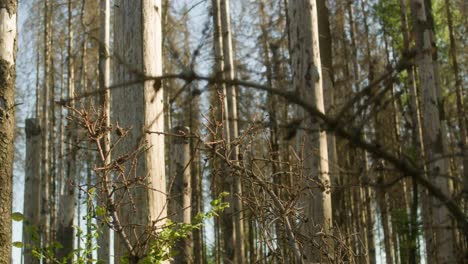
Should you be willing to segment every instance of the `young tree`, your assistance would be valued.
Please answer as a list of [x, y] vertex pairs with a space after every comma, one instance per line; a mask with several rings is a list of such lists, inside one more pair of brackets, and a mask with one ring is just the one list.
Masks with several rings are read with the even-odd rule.
[[[330, 232], [332, 221], [329, 166], [328, 161], [328, 153], [326, 133], [322, 129], [319, 121], [310, 117], [303, 109], [298, 108], [298, 117], [302, 122], [303, 127], [298, 134], [298, 153], [303, 154], [303, 177], [308, 188], [301, 199], [304, 210], [304, 220], [301, 224], [303, 233], [308, 241], [303, 246], [303, 255], [307, 262], [320, 262], [326, 260], [328, 255], [332, 255], [333, 246], [329, 240], [322, 237], [317, 239], [315, 234], [321, 230], [326, 234]], [[289, 16], [290, 26], [289, 31], [291, 39], [291, 57], [293, 72], [293, 86], [299, 96], [315, 106], [319, 111], [324, 112], [323, 86], [319, 41], [317, 6], [315, 1], [300, 0], [289, 2]]]
[[[135, 161], [122, 164], [126, 169], [121, 178], [116, 180], [121, 182], [123, 189], [115, 193], [115, 199], [123, 201], [118, 209], [120, 221], [124, 231], [128, 235], [125, 240], [121, 233], [116, 236], [115, 247], [116, 261], [120, 264], [120, 257], [131, 254], [131, 263], [135, 263], [147, 253], [148, 247], [141, 244], [146, 240], [144, 236], [156, 233], [165, 224], [166, 212], [166, 188], [164, 148], [164, 136], [156, 133], [164, 131], [163, 96], [163, 89], [160, 81], [144, 80], [142, 76], [158, 76], [162, 74], [161, 0], [155, 0], [145, 1], [121, 0], [115, 11], [115, 28], [114, 39], [116, 56], [119, 60], [116, 75], [116, 83], [124, 86], [119, 89], [113, 89], [111, 95], [112, 123], [119, 125], [121, 131], [130, 130], [115, 147], [114, 154], [118, 157], [142, 148], [143, 152]], [[125, 191], [125, 185], [127, 181], [141, 182], [142, 186]], [[120, 141], [118, 134], [112, 141]], [[137, 84], [126, 84], [132, 82]]]
[[11, 253], [11, 236], [12, 228], [11, 224], [13, 161], [14, 153], [13, 144], [15, 137], [15, 90], [16, 68], [17, 28], [17, 1], [1, 0], [0, 3], [0, 165], [0, 204], [0, 213], [2, 216], [0, 222], [0, 263], [10, 263]]

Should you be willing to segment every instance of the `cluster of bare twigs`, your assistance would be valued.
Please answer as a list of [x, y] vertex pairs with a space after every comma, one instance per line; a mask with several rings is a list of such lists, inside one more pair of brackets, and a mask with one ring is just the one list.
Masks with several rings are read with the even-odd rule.
[[[162, 229], [164, 225], [158, 222], [164, 222], [165, 218], [159, 219], [145, 226], [129, 223], [122, 223], [119, 216], [126, 211], [126, 213], [136, 213], [139, 205], [134, 201], [132, 190], [143, 188], [148, 188], [147, 184], [147, 178], [143, 175], [137, 175], [136, 170], [139, 156], [146, 150], [147, 146], [141, 143], [135, 144], [135, 147], [127, 153], [119, 156], [112, 156], [111, 153], [115, 148], [130, 132], [132, 128], [122, 128], [117, 124], [113, 126], [106, 123], [107, 116], [93, 107], [89, 111], [81, 105], [81, 108], [69, 108], [72, 114], [68, 117], [76, 126], [78, 131], [84, 132], [86, 139], [94, 148], [90, 150], [97, 152], [96, 162], [94, 167], [95, 179], [91, 186], [87, 186], [86, 191], [93, 187], [96, 191], [97, 202], [94, 211], [94, 216], [100, 223], [109, 227], [122, 239], [128, 252], [130, 258], [139, 257], [150, 248], [150, 243], [157, 238], [158, 231]], [[113, 133], [113, 143], [106, 142], [108, 133]], [[109, 144], [110, 148], [107, 151], [103, 144]], [[136, 239], [129, 239], [133, 235]], [[138, 241], [134, 244], [130, 241]]]
[[[300, 264], [303, 258], [302, 247], [313, 246], [324, 256], [323, 263], [339, 263], [357, 258], [346, 242], [349, 236], [359, 236], [359, 234], [345, 234], [335, 227], [331, 233], [320, 231], [312, 237], [302, 234], [301, 227], [305, 222], [299, 198], [313, 187], [329, 192], [334, 188], [330, 183], [322, 183], [313, 179], [304, 179], [303, 153], [296, 153], [291, 147], [285, 161], [270, 153], [261, 153], [265, 149], [258, 147], [268, 142], [268, 132], [263, 122], [252, 122], [239, 137], [228, 141], [225, 137], [222, 103], [221, 107], [211, 107], [208, 116], [203, 115], [203, 132], [194, 131], [187, 134], [175, 134], [156, 131], [145, 131], [149, 133], [155, 133], [187, 138], [198, 141], [196, 151], [200, 151], [211, 165], [211, 190], [215, 193], [223, 192], [222, 179], [226, 177], [238, 177], [242, 183], [242, 193], [237, 193], [232, 186], [228, 187], [231, 204], [237, 197], [242, 203], [242, 212], [230, 211], [232, 215], [242, 213], [244, 223], [257, 232], [250, 246], [256, 248], [267, 248], [267, 260], [280, 262], [296, 260]], [[94, 169], [96, 178], [91, 187], [96, 189], [97, 204], [94, 211], [96, 219], [116, 232], [124, 242], [131, 257], [138, 257], [147, 252], [151, 242], [156, 239], [163, 225], [157, 223], [166, 219], [159, 219], [145, 227], [129, 223], [122, 223], [119, 216], [124, 210], [136, 213], [138, 205], [133, 200], [132, 190], [140, 188], [148, 188], [146, 177], [135, 174], [139, 156], [149, 147], [140, 142], [126, 154], [118, 156], [110, 155], [116, 146], [130, 133], [132, 128], [123, 128], [118, 125], [106, 125], [106, 115], [92, 107], [89, 111], [84, 106], [80, 108], [69, 108], [71, 112], [69, 119], [76, 124], [77, 129], [86, 135], [86, 140], [95, 147], [91, 150], [97, 152], [97, 159]], [[240, 148], [238, 157], [233, 157], [232, 152], [236, 147]], [[112, 143], [106, 141], [110, 132], [113, 137]], [[218, 94], [218, 100], [222, 102], [222, 95]], [[108, 151], [103, 145], [109, 144]], [[317, 225], [317, 231], [322, 229]], [[310, 180], [309, 184], [303, 183]], [[333, 251], [327, 250], [334, 247]]]

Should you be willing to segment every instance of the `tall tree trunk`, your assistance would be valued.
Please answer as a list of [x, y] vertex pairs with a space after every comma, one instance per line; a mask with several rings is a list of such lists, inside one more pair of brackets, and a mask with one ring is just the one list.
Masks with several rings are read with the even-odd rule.
[[[65, 257], [73, 251], [74, 233], [73, 224], [75, 213], [75, 190], [73, 184], [76, 178], [76, 156], [77, 152], [76, 131], [76, 125], [72, 122], [68, 122], [67, 141], [72, 143], [68, 144], [67, 151], [66, 172], [65, 172], [63, 192], [59, 200], [59, 215], [58, 224], [57, 241], [61, 243], [62, 247], [57, 250], [57, 256], [61, 258]], [[72, 0], [68, 0], [68, 20], [67, 24], [68, 28], [67, 51], [67, 93], [69, 99], [75, 97], [74, 78], [74, 72], [73, 41], [72, 18], [73, 6]], [[75, 100], [71, 100], [69, 104], [70, 108], [75, 108]], [[73, 262], [70, 259], [68, 263]]]
[[[110, 41], [110, 0], [100, 0], [100, 10], [99, 15], [100, 19], [99, 42], [99, 87], [101, 95], [101, 102], [102, 114], [105, 119], [105, 126], [110, 128], [110, 92], [108, 88], [110, 83], [110, 55], [109, 51]], [[109, 261], [110, 249], [110, 230], [105, 221], [98, 224], [100, 233], [97, 240], [98, 248], [98, 259], [107, 263]], [[102, 140], [102, 144], [105, 157], [105, 164], [109, 164], [111, 159], [110, 154], [110, 134], [106, 133]], [[105, 194], [99, 191], [98, 200], [98, 206], [106, 206], [103, 204], [106, 199]], [[97, 179], [98, 187], [106, 184], [106, 179]]]
[[[223, 78], [225, 69], [222, 30], [222, 19], [221, 0], [212, 0], [213, 22], [213, 36], [215, 77], [219, 78]], [[224, 262], [228, 263], [232, 262], [236, 264], [235, 259], [236, 255], [235, 250], [235, 233], [233, 219], [233, 206], [227, 208], [222, 214], [219, 222], [222, 232], [223, 245], [222, 249], [218, 247], [219, 251], [222, 251], [222, 257]], [[221, 97], [221, 100], [217, 119], [223, 121], [223, 138], [226, 142], [230, 142], [230, 131], [228, 121], [230, 117], [229, 113], [228, 98], [226, 85], [222, 84], [216, 86], [218, 95], [214, 95], [215, 102], [219, 101], [215, 98]], [[229, 201], [232, 205], [233, 199], [232, 194], [233, 178], [229, 176], [223, 178], [221, 183], [223, 191], [231, 193]], [[228, 169], [224, 161], [220, 167], [224, 172]], [[212, 168], [215, 170], [218, 168]]]
[[[50, 86], [49, 79], [50, 69], [50, 51], [49, 28], [49, 0], [44, 0], [44, 68], [43, 77], [42, 120], [41, 124], [42, 130], [42, 170], [41, 187], [42, 195], [41, 210], [42, 218], [41, 223], [42, 247], [45, 248], [50, 242], [50, 196], [49, 198], [50, 190], [49, 151], [49, 137], [50, 130], [49, 121], [49, 108]], [[43, 261], [47, 263], [47, 259]]]
[[[431, 162], [428, 165], [428, 171], [429, 179], [432, 183], [440, 188], [444, 194], [450, 197], [450, 191], [448, 179], [449, 169], [447, 160], [444, 156], [444, 148], [446, 137], [442, 130], [441, 117], [441, 107], [437, 83], [437, 77], [434, 71], [434, 64], [432, 56], [433, 48], [431, 41], [431, 36], [433, 33], [429, 24], [427, 11], [424, 0], [411, 0], [410, 4], [412, 16], [413, 27], [418, 54], [416, 61], [419, 71], [419, 80], [422, 91], [423, 136], [426, 159]], [[428, 261], [434, 263], [455, 263], [456, 261], [452, 219], [446, 207], [441, 204], [441, 202], [435, 199], [430, 199], [430, 206], [434, 209], [430, 219], [424, 219], [426, 223], [430, 222], [427, 231], [431, 236], [427, 244]]]
[[[68, 122], [67, 140], [69, 143], [67, 149], [67, 161], [63, 191], [59, 201], [59, 214], [57, 236], [57, 241], [62, 244], [62, 248], [58, 248], [57, 255], [60, 258], [65, 257], [73, 251], [74, 232], [73, 227], [73, 223], [75, 216], [75, 190], [73, 185], [76, 179], [76, 163], [77, 145], [75, 132], [76, 128], [74, 122]], [[67, 54], [68, 58], [67, 63], [67, 69], [68, 73], [67, 78], [67, 88], [68, 98], [73, 98], [75, 95], [75, 76], [73, 66], [74, 59], [73, 54], [73, 38], [72, 19], [73, 5], [72, 0], [68, 0], [68, 33]], [[70, 108], [75, 108], [75, 100], [70, 100]], [[68, 263], [72, 262], [70, 259]]]
[[[131, 262], [136, 262], [147, 254], [147, 246], [137, 246], [144, 242], [143, 232], [148, 229], [157, 230], [165, 224], [166, 212], [166, 190], [164, 142], [164, 135], [149, 132], [164, 132], [163, 93], [161, 82], [147, 80], [135, 85], [127, 85], [120, 89], [113, 89], [111, 95], [112, 123], [116, 123], [124, 129], [131, 129], [115, 148], [114, 152], [117, 157], [134, 151], [136, 147], [143, 145], [144, 152], [139, 155], [133, 172], [130, 172], [131, 162], [124, 164], [131, 179], [142, 176], [144, 188], [133, 188], [127, 193], [132, 197], [131, 201], [125, 192], [115, 192], [116, 199], [124, 199], [118, 211], [121, 223], [132, 247]], [[121, 0], [116, 10], [115, 40], [116, 53], [120, 59], [116, 79], [116, 83], [124, 83], [129, 81], [141, 79], [141, 74], [149, 76], [160, 76], [162, 72], [161, 0]], [[129, 247], [120, 234], [116, 235], [115, 248], [116, 263], [120, 263], [120, 257], [129, 254]], [[141, 227], [132, 227], [128, 225], [138, 225]], [[115, 137], [114, 142], [119, 139]]]
[[[233, 217], [235, 233], [235, 255], [237, 260], [236, 263], [245, 263], [244, 233], [242, 201], [242, 189], [240, 175], [231, 172], [229, 177], [233, 177], [232, 188]], [[235, 77], [235, 67], [233, 57], [233, 48], [230, 17], [230, 0], [221, 0], [220, 11], [221, 17], [222, 39], [223, 50], [224, 70], [223, 75], [226, 80], [233, 80]], [[238, 145], [233, 143], [238, 137], [237, 95], [236, 88], [234, 85], [227, 85], [226, 88], [227, 92], [228, 110], [228, 118], [226, 119], [229, 129], [230, 140], [229, 143], [229, 149], [231, 154], [230, 159], [236, 161], [239, 159], [239, 149]]]
[[40, 224], [40, 174], [36, 173], [40, 170], [40, 159], [41, 129], [36, 119], [27, 119], [25, 128], [26, 134], [26, 164], [24, 210], [25, 221], [23, 225], [24, 263], [27, 264], [38, 264], [40, 263], [39, 259], [33, 256], [32, 249], [36, 249], [40, 247], [40, 241], [37, 235], [36, 229]]
[[[298, 153], [303, 153], [304, 170], [303, 175], [305, 180], [304, 184], [310, 188], [302, 196], [302, 202], [305, 220], [302, 224], [303, 233], [311, 240], [304, 244], [303, 253], [307, 262], [321, 262], [328, 261], [333, 255], [333, 242], [323, 237], [316, 239], [315, 234], [320, 230], [326, 233], [330, 232], [332, 221], [329, 168], [328, 163], [328, 153], [326, 133], [321, 128], [320, 124], [307, 115], [303, 109], [298, 109], [298, 117], [302, 119], [302, 123], [306, 130], [300, 129], [298, 136]], [[324, 112], [323, 86], [317, 19], [317, 7], [315, 1], [298, 0], [289, 2], [290, 33], [291, 39], [291, 53], [293, 72], [293, 86], [301, 97], [314, 105], [319, 111]], [[317, 243], [318, 247], [313, 244]]]
[[[410, 101], [409, 108], [412, 123], [411, 132], [412, 143], [415, 149], [415, 153], [422, 153], [424, 156], [424, 151], [421, 126], [420, 111], [415, 75], [414, 71], [414, 67], [409, 67], [407, 71], [408, 77], [407, 89], [409, 92]], [[417, 245], [418, 241], [418, 219], [419, 194], [417, 181], [412, 178], [412, 201], [410, 215], [410, 234], [409, 258], [408, 262], [411, 264], [416, 264], [419, 258], [418, 255]], [[408, 27], [406, 5], [405, 0], [400, 0], [399, 3], [401, 26], [402, 31], [404, 52], [409, 51], [410, 45], [410, 34]]]
[[456, 98], [459, 131], [460, 133], [460, 147], [462, 151], [463, 171], [462, 175], [463, 183], [463, 190], [465, 197], [468, 197], [468, 143], [467, 120], [466, 113], [464, 103], [464, 89], [462, 79], [461, 75], [460, 77], [459, 66], [457, 56], [457, 50], [453, 26], [452, 15], [450, 7], [450, 0], [445, 0], [445, 4], [447, 17], [447, 22], [449, 31], [450, 49], [450, 56], [452, 63], [453, 73], [455, 78]]
[[[173, 136], [170, 152], [172, 165], [170, 175], [170, 191], [169, 214], [174, 223], [178, 223], [191, 224], [191, 197], [192, 193], [191, 186], [191, 167], [190, 146], [188, 137], [190, 132], [189, 128], [185, 127], [174, 127], [172, 133], [179, 136]], [[174, 258], [174, 264], [193, 263], [192, 241], [190, 237], [186, 237], [177, 243], [174, 248], [178, 253]]]
[[0, 263], [10, 263], [11, 259], [11, 234], [12, 230], [11, 221], [12, 199], [12, 187], [13, 167], [14, 149], [13, 144], [15, 137], [15, 87], [16, 71], [17, 25], [17, 1], [0, 0], [0, 165], [0, 204], [0, 213], [2, 216], [0, 220]]

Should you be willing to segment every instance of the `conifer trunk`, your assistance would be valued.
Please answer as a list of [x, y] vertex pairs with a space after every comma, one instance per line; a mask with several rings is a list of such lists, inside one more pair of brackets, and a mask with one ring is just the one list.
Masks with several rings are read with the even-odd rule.
[[[303, 245], [303, 256], [306, 262], [323, 262], [328, 261], [328, 257], [333, 255], [333, 242], [325, 238], [318, 238], [314, 235], [320, 231], [326, 233], [330, 232], [332, 221], [330, 186], [327, 140], [326, 133], [322, 130], [319, 122], [309, 116], [301, 107], [298, 111], [298, 116], [302, 121], [304, 129], [300, 129], [298, 135], [298, 153], [303, 153], [303, 169], [304, 184], [309, 188], [301, 197], [305, 221], [301, 225], [303, 234], [308, 237], [309, 241]], [[323, 83], [320, 54], [317, 9], [315, 1], [299, 0], [289, 2], [289, 12], [290, 26], [289, 31], [291, 38], [291, 53], [293, 73], [293, 85], [300, 97], [313, 104], [319, 111], [324, 112]]]
[[[143, 186], [129, 190], [128, 194], [122, 190], [115, 193], [116, 200], [123, 199], [118, 212], [124, 231], [128, 236], [128, 241], [134, 249], [130, 252], [129, 244], [125, 243], [121, 233], [116, 235], [115, 246], [114, 250], [116, 263], [121, 263], [119, 258], [129, 253], [135, 263], [147, 254], [148, 247], [141, 246], [145, 239], [142, 235], [145, 230], [159, 230], [165, 224], [166, 212], [166, 192], [164, 135], [149, 132], [164, 132], [163, 91], [161, 82], [147, 80], [111, 91], [111, 119], [113, 124], [117, 124], [124, 129], [130, 129], [128, 133], [115, 148], [113, 155], [119, 156], [131, 153], [139, 146], [143, 146], [144, 152], [138, 155], [136, 167], [131, 170], [131, 161], [123, 164], [130, 178], [134, 180], [138, 178], [143, 179]], [[116, 82], [121, 84], [130, 81], [141, 80], [141, 74], [148, 76], [162, 76], [162, 44], [161, 23], [162, 13], [160, 0], [121, 0], [115, 11], [115, 23], [114, 42], [118, 59]], [[112, 135], [114, 143], [119, 139], [117, 135]], [[128, 195], [132, 196], [131, 202]]]
[[[432, 54], [433, 50], [431, 39], [433, 32], [428, 20], [429, 15], [424, 0], [411, 0], [410, 5], [417, 52], [416, 62], [419, 72], [419, 79], [422, 97], [422, 106], [423, 123], [422, 121], [424, 147], [426, 156], [426, 160], [431, 161], [428, 165], [428, 173], [429, 179], [434, 185], [439, 187], [446, 196], [451, 197], [448, 179], [449, 171], [448, 162], [444, 155], [444, 147], [446, 140], [446, 136], [443, 132], [441, 112], [441, 107], [438, 89], [437, 85], [438, 83]], [[456, 263], [454, 239], [452, 232], [453, 226], [451, 217], [446, 207], [442, 205], [440, 201], [429, 197], [429, 202], [432, 209], [432, 214], [425, 214], [424, 220], [428, 227], [427, 231], [429, 234], [426, 241], [428, 261], [434, 263]], [[426, 219], [429, 215], [430, 219]]]

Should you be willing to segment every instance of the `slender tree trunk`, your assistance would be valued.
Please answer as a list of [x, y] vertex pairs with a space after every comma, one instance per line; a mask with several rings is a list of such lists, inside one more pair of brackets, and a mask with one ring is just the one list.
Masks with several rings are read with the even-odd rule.
[[[245, 261], [244, 234], [242, 200], [242, 189], [240, 175], [231, 173], [230, 177], [233, 177], [232, 186], [233, 216], [235, 235], [235, 253], [237, 261], [236, 263], [244, 263]], [[221, 0], [220, 11], [221, 17], [222, 39], [223, 46], [224, 74], [224, 78], [227, 80], [231, 80], [235, 78], [235, 67], [233, 59], [232, 36], [230, 18], [230, 0]], [[231, 155], [230, 159], [237, 161], [239, 156], [239, 148], [237, 144], [232, 144], [238, 137], [237, 95], [236, 92], [236, 87], [232, 85], [227, 85], [228, 117], [226, 120], [229, 128], [230, 141], [229, 142], [230, 146], [229, 147]]]
[[[99, 14], [100, 20], [99, 43], [99, 87], [101, 91], [101, 102], [102, 114], [105, 119], [105, 126], [110, 128], [110, 92], [108, 88], [110, 84], [110, 55], [109, 51], [110, 39], [110, 0], [100, 0], [100, 10]], [[109, 246], [110, 240], [110, 230], [105, 221], [98, 224], [100, 233], [97, 239], [98, 249], [98, 260], [104, 261], [106, 264], [109, 260], [110, 250]], [[105, 164], [109, 164], [111, 160], [110, 153], [110, 135], [108, 132], [103, 138], [102, 143], [105, 156]], [[106, 197], [102, 197], [106, 194], [99, 192], [98, 199], [98, 206], [105, 206], [104, 201], [106, 201]], [[96, 179], [98, 182], [98, 187], [107, 184], [105, 179]]]
[[36, 119], [27, 119], [25, 128], [26, 132], [26, 167], [25, 184], [24, 213], [25, 221], [23, 225], [24, 263], [27, 264], [38, 264], [40, 263], [39, 259], [33, 256], [32, 249], [36, 249], [40, 247], [40, 241], [36, 231], [40, 224], [40, 190], [40, 174], [36, 173], [40, 170], [40, 159], [41, 129]]
[[[236, 255], [235, 248], [235, 232], [233, 220], [233, 192], [232, 188], [233, 184], [233, 177], [230, 176], [222, 178], [222, 190], [230, 193], [230, 197], [229, 201], [232, 206], [226, 209], [221, 216], [219, 223], [222, 230], [223, 248], [218, 248], [223, 253], [222, 256], [224, 262], [229, 263], [236, 263], [235, 259]], [[224, 78], [225, 67], [222, 31], [222, 19], [221, 0], [212, 0], [213, 22], [214, 55], [215, 63], [214, 67], [216, 76], [218, 78]], [[221, 95], [221, 105], [219, 109], [217, 118], [223, 122], [223, 139], [227, 142], [231, 141], [229, 125], [228, 121], [230, 117], [229, 112], [227, 88], [223, 83], [216, 86], [218, 95], [214, 95], [214, 99]], [[221, 168], [224, 172], [228, 169], [226, 164], [222, 163]]]
[[[415, 153], [420, 153], [424, 156], [424, 148], [422, 144], [422, 135], [419, 103], [415, 76], [414, 67], [410, 67], [407, 71], [408, 75], [408, 80], [407, 89], [409, 92], [410, 102], [409, 106], [412, 124], [412, 141], [415, 149]], [[419, 194], [417, 182], [412, 178], [412, 201], [410, 215], [410, 235], [409, 261], [410, 264], [416, 264], [419, 258], [417, 249], [418, 237], [418, 228], [417, 218], [419, 202]], [[404, 52], [408, 52], [410, 45], [409, 40], [410, 36], [407, 19], [406, 4], [404, 0], [400, 0], [399, 6], [400, 10], [401, 26], [402, 31]]]
[[[111, 95], [112, 123], [117, 123], [122, 128], [131, 130], [116, 147], [114, 152], [116, 156], [127, 154], [135, 150], [139, 145], [143, 145], [145, 151], [138, 157], [136, 167], [130, 172], [131, 163], [124, 164], [131, 179], [139, 177], [144, 180], [144, 188], [133, 188], [126, 194], [122, 192], [116, 192], [116, 199], [124, 199], [118, 211], [123, 230], [128, 236], [128, 241], [134, 249], [131, 253], [132, 261], [136, 262], [147, 254], [147, 246], [137, 246], [145, 240], [143, 233], [150, 225], [154, 231], [165, 225], [166, 211], [165, 147], [163, 135], [149, 132], [164, 132], [163, 91], [161, 83], [153, 81], [145, 81], [138, 84], [125, 86], [120, 89], [113, 89]], [[115, 37], [116, 54], [120, 59], [116, 79], [117, 83], [121, 83], [142, 78], [131, 69], [133, 69], [147, 76], [161, 76], [162, 69], [161, 0], [121, 0], [116, 10]], [[122, 238], [122, 233], [116, 235], [115, 248], [115, 257], [116, 263], [120, 263], [120, 257], [128, 254], [129, 246]], [[138, 207], [133, 207], [131, 203], [138, 205]], [[133, 227], [129, 225], [138, 225], [141, 227]], [[128, 195], [132, 197], [131, 202]], [[119, 139], [115, 138], [114, 142]]]
[[[333, 244], [329, 239], [323, 238], [316, 239], [315, 234], [320, 230], [326, 234], [330, 232], [332, 221], [329, 171], [327, 142], [326, 133], [321, 130], [320, 125], [306, 114], [303, 109], [298, 109], [299, 118], [303, 119], [303, 125], [307, 130], [300, 130], [298, 136], [299, 153], [304, 153], [304, 184], [310, 188], [302, 197], [302, 204], [304, 208], [304, 216], [307, 221], [302, 224], [303, 234], [312, 240], [303, 246], [304, 259], [308, 262], [319, 262], [328, 261], [333, 255]], [[289, 2], [289, 7], [291, 46], [291, 53], [293, 72], [293, 86], [301, 97], [313, 104], [322, 112], [324, 112], [323, 85], [319, 41], [317, 10], [315, 1], [298, 0]], [[319, 244], [317, 248], [314, 243]]]
[[[63, 185], [63, 193], [59, 200], [59, 215], [58, 224], [57, 241], [62, 244], [62, 248], [58, 249], [57, 254], [58, 258], [62, 258], [73, 252], [74, 232], [73, 226], [75, 211], [75, 190], [73, 185], [76, 178], [76, 164], [77, 144], [75, 135], [76, 129], [75, 124], [68, 122], [67, 140], [69, 143], [67, 149], [66, 170]], [[72, 13], [73, 9], [72, 0], [68, 0], [68, 25], [67, 53], [68, 57], [67, 62], [67, 90], [68, 98], [72, 98], [75, 94], [74, 83], [74, 74], [73, 41], [72, 18]], [[70, 108], [75, 108], [75, 100], [70, 100]]]
[[[43, 102], [42, 111], [42, 120], [41, 124], [42, 130], [42, 172], [41, 185], [42, 195], [41, 210], [42, 218], [41, 223], [42, 247], [45, 248], [50, 242], [50, 200], [49, 193], [50, 183], [49, 179], [50, 175], [49, 166], [49, 123], [49, 99], [50, 95], [49, 76], [50, 51], [49, 30], [49, 0], [44, 0], [44, 62], [43, 93], [42, 104]], [[43, 261], [47, 263], [47, 259]]]
[[[444, 148], [446, 137], [442, 130], [440, 111], [441, 104], [438, 96], [437, 77], [434, 71], [434, 64], [432, 56], [431, 28], [428, 22], [428, 16], [425, 5], [424, 0], [411, 0], [410, 4], [412, 16], [413, 27], [418, 53], [416, 61], [419, 71], [419, 80], [422, 90], [423, 136], [426, 155], [426, 159], [431, 161], [428, 165], [428, 173], [430, 181], [441, 189], [444, 194], [450, 197], [449, 183], [447, 177], [449, 174], [449, 169], [447, 160], [444, 156]], [[452, 233], [453, 229], [452, 220], [446, 207], [441, 204], [438, 200], [430, 199], [430, 205], [433, 209], [432, 219], [425, 219], [426, 223], [430, 221], [427, 231], [434, 235], [427, 243], [428, 262], [436, 263], [456, 263], [454, 239]]]
[[450, 57], [452, 62], [452, 66], [455, 79], [456, 97], [457, 110], [458, 118], [458, 123], [460, 135], [460, 147], [463, 153], [462, 157], [463, 165], [463, 191], [465, 196], [468, 197], [468, 142], [467, 121], [466, 112], [464, 104], [464, 89], [462, 79], [460, 73], [457, 55], [457, 50], [454, 33], [452, 17], [449, 0], [445, 0], [445, 4], [447, 17], [447, 22], [449, 31], [450, 47]]
[[[175, 127], [173, 130], [173, 134], [178, 135], [173, 137], [170, 151], [172, 165], [170, 175], [171, 178], [170, 183], [172, 185], [170, 189], [169, 215], [174, 223], [180, 223], [191, 224], [191, 197], [192, 193], [191, 186], [191, 164], [190, 149], [189, 138], [188, 138], [190, 131], [188, 127]], [[173, 249], [179, 253], [174, 258], [174, 264], [193, 263], [192, 242], [190, 236], [178, 242]]]

